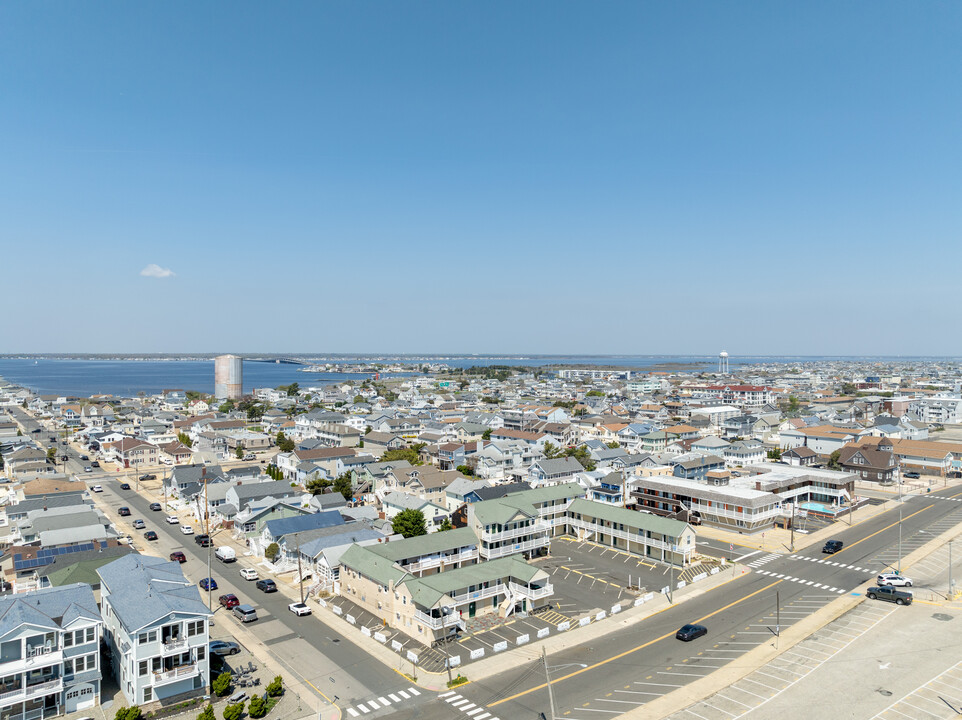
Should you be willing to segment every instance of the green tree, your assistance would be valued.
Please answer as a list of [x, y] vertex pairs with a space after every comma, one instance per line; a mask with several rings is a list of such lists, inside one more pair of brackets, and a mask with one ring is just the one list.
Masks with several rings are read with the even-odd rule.
[[767, 458], [774, 460], [780, 460], [781, 456], [781, 450], [778, 448], [774, 448], [767, 451]]
[[55, 447], [52, 447], [47, 449], [46, 456], [46, 460], [50, 461], [54, 460], [56, 456], [57, 450]]
[[142, 713], [141, 708], [136, 705], [131, 705], [133, 706], [119, 708], [115, 713], [114, 720], [140, 720]]
[[218, 411], [221, 413], [229, 413], [235, 409], [235, 405], [233, 400], [228, 399], [223, 403], [219, 406]]
[[269, 561], [273, 562], [280, 552], [279, 546], [276, 542], [272, 542], [265, 550], [265, 558]]
[[180, 432], [177, 435], [178, 441], [186, 447], [191, 448], [193, 444], [192, 440], [186, 433]]
[[223, 711], [223, 720], [240, 720], [243, 713], [245, 704], [242, 702], [226, 705]]
[[248, 707], [248, 713], [250, 717], [255, 719], [263, 718], [267, 713], [267, 703], [261, 696], [256, 695], [250, 699]]
[[315, 473], [306, 485], [306, 490], [313, 495], [319, 495], [324, 493], [327, 489], [331, 487], [332, 483], [330, 480], [320, 477]]
[[586, 397], [605, 397], [605, 393], [601, 391], [597, 390], [591, 390], [586, 393]]
[[475, 471], [470, 465], [464, 464], [456, 466], [456, 470], [466, 477], [471, 477], [475, 476]]
[[405, 538], [427, 535], [427, 529], [424, 514], [419, 510], [409, 508], [402, 511], [395, 516], [392, 522], [392, 529], [395, 534], [400, 534]]
[[281, 452], [291, 452], [295, 449], [295, 445], [294, 441], [286, 437], [282, 430], [277, 433], [275, 441]]
[[245, 449], [243, 444], [239, 443], [235, 450], [235, 455], [238, 460], [243, 460], [245, 453]]
[[351, 500], [353, 496], [353, 481], [351, 472], [346, 472], [336, 478], [333, 484], [334, 491], [341, 493], [345, 500]]
[[620, 444], [616, 441], [612, 441], [606, 444], [609, 449], [616, 449], [620, 448]]
[[204, 708], [198, 715], [196, 720], [215, 720], [215, 716], [214, 709], [212, 705], [208, 703]]
[[453, 529], [453, 525], [448, 517], [445, 517], [442, 521], [437, 530], [440, 532], [451, 530]]
[[547, 459], [552, 459], [560, 457], [563, 453], [563, 451], [552, 443], [550, 442], [545, 442], [543, 447], [543, 451]]
[[362, 395], [358, 394], [359, 395], [354, 396], [353, 401], [354, 404], [358, 404], [366, 402], [366, 398]]
[[840, 454], [840, 450], [836, 450], [831, 453], [827, 465], [829, 469], [836, 470], [842, 469], [839, 463]]
[[408, 461], [411, 465], [420, 465], [422, 464], [419, 458], [418, 453], [413, 447], [388, 450], [381, 456], [381, 462], [391, 462], [404, 460]]
[[278, 674], [266, 687], [266, 692], [271, 697], [279, 697], [283, 691], [283, 684], [282, 677]]
[[224, 696], [229, 692], [232, 678], [230, 672], [226, 671], [218, 675], [212, 682], [212, 690], [214, 694], [220, 697]]
[[499, 404], [500, 400], [493, 396], [482, 396], [482, 402], [488, 404]]
[[491, 439], [492, 430], [489, 428], [484, 431], [482, 435], [482, 439], [485, 441], [490, 441]]
[[799, 411], [800, 406], [800, 402], [796, 396], [789, 396], [788, 405], [788, 412], [794, 413]]
[[286, 390], [288, 397], [292, 397], [296, 396], [299, 392], [299, 383], [296, 382], [289, 385]]

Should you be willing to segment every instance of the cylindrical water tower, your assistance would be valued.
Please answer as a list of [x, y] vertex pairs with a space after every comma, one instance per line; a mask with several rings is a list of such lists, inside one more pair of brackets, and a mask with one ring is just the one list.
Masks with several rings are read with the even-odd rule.
[[233, 355], [223, 355], [215, 358], [215, 398], [221, 400], [238, 400], [242, 398], [243, 392], [243, 358]]

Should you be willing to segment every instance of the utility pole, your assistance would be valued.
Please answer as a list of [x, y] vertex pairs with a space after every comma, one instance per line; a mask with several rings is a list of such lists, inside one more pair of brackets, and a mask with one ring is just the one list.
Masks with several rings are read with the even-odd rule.
[[795, 551], [794, 543], [795, 527], [795, 512], [797, 501], [798, 496], [797, 495], [793, 497], [792, 506], [791, 531], [790, 551], [793, 552]]
[[305, 601], [303, 587], [303, 579], [299, 538], [299, 533], [295, 533], [296, 547], [298, 566], [298, 570], [300, 593], [300, 601], [302, 605]]
[[948, 591], [949, 598], [951, 599], [953, 592], [952, 567], [952, 540], [948, 540], [948, 545], [949, 557], [948, 570], [949, 574]]
[[544, 645], [542, 645], [542, 662], [544, 667], [549, 698], [550, 720], [556, 720], [555, 708], [551, 681], [549, 673]]
[[780, 595], [778, 590], [776, 590], [776, 650], [778, 647], [778, 642], [780, 635]]
[[902, 495], [901, 491], [902, 485], [901, 476], [898, 483], [899, 497], [898, 496], [899, 509], [899, 517], [898, 526], [899, 536], [898, 553], [897, 574], [900, 574], [901, 569], [902, 549]]
[[668, 596], [670, 604], [673, 604], [674, 578], [674, 545], [672, 545], [669, 552], [670, 566], [670, 575], [669, 592]]

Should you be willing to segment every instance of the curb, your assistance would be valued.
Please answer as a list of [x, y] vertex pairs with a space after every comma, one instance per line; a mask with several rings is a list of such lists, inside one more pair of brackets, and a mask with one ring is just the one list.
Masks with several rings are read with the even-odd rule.
[[[780, 636], [778, 650], [768, 643], [753, 649], [740, 658], [737, 667], [723, 668], [689, 685], [662, 696], [636, 709], [631, 710], [616, 717], [631, 720], [667, 717], [709, 697], [754, 672], [866, 600], [864, 591], [874, 583], [867, 582], [852, 590], [848, 595], [840, 597], [798, 623], [789, 627]], [[903, 558], [904, 566], [917, 562], [958, 536], [958, 526], [951, 528]]]

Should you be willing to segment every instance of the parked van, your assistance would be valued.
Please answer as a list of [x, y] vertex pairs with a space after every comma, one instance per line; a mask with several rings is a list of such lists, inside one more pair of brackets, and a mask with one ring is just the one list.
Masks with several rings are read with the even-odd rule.
[[248, 604], [243, 604], [233, 607], [232, 611], [239, 620], [244, 623], [256, 621], [258, 619], [255, 608]]
[[222, 562], [226, 563], [235, 562], [236, 560], [236, 554], [233, 548], [227, 547], [218, 547], [215, 552], [216, 558]]

